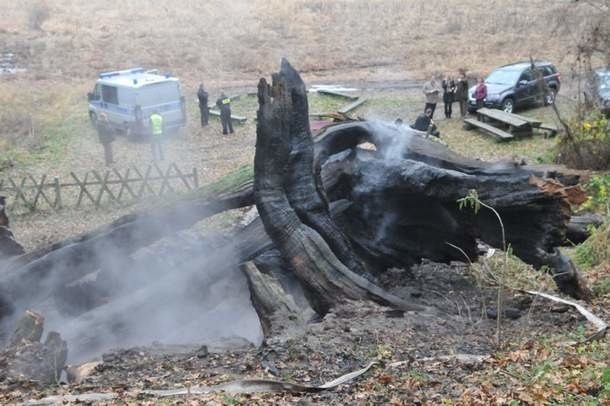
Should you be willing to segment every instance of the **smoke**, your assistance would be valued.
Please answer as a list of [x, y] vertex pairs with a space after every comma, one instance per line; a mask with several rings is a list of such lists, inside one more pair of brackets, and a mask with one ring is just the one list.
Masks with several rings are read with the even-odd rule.
[[262, 332], [258, 318], [251, 304], [247, 281], [238, 266], [235, 246], [231, 239], [224, 235], [203, 236], [192, 229], [171, 234], [162, 240], [128, 255], [122, 254], [121, 248], [105, 245], [96, 255], [104, 258], [103, 266], [66, 285], [59, 268], [46, 273], [48, 277], [41, 286], [44, 293], [33, 291], [17, 303], [16, 318], [26, 309], [34, 310], [45, 316], [45, 329], [59, 332], [68, 343], [69, 362], [74, 363], [93, 358], [110, 349], [149, 345], [153, 343], [191, 345], [213, 344], [231, 338], [234, 343], [236, 338], [258, 346], [262, 340]]
[[[386, 166], [399, 165], [401, 160], [405, 159], [405, 155], [408, 150], [414, 136], [409, 127], [405, 125], [400, 125], [380, 120], [372, 120], [367, 123], [375, 137], [375, 153], [368, 148], [356, 148], [357, 159], [365, 162], [371, 159], [381, 161], [384, 165], [365, 165], [366, 172], [357, 178], [357, 182], [352, 186], [351, 197], [354, 202], [359, 202], [353, 206], [358, 208], [358, 217], [366, 220], [367, 225], [372, 227], [372, 238], [376, 244], [383, 245], [386, 237], [391, 234], [391, 230], [398, 219], [395, 211], [390, 209], [389, 205], [393, 198], [385, 195], [381, 188], [385, 184], [387, 173], [381, 169]], [[345, 152], [337, 154], [333, 159], [340, 159], [344, 157]], [[381, 207], [385, 207], [389, 210], [377, 210]]]

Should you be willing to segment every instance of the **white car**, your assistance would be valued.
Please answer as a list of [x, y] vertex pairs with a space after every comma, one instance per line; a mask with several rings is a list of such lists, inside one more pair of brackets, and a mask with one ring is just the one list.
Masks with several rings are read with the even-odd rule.
[[131, 138], [145, 138], [150, 135], [149, 118], [155, 111], [163, 116], [164, 130], [170, 133], [186, 125], [186, 117], [185, 100], [182, 94], [179, 79], [168, 74], [162, 76], [155, 70], [146, 70], [142, 68], [134, 68], [132, 69], [100, 73], [93, 91], [88, 94], [90, 120], [95, 124], [101, 113], [105, 114], [111, 127]]

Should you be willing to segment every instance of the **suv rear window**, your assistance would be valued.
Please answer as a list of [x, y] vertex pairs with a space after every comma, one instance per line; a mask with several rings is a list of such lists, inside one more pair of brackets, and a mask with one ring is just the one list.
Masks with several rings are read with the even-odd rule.
[[550, 65], [549, 65], [541, 68], [540, 68], [544, 75], [545, 76], [550, 76], [556, 73], [556, 70], [554, 66]]

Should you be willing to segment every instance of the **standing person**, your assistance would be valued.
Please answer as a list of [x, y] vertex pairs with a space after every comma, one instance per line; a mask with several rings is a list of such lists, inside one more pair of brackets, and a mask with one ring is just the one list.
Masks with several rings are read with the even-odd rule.
[[465, 70], [460, 70], [456, 84], [455, 100], [459, 103], [461, 117], [465, 117], [467, 110], [468, 91], [469, 91], [468, 81], [465, 74]]
[[224, 136], [229, 132], [232, 134], [234, 133], [231, 120], [231, 110], [230, 105], [231, 99], [222, 92], [219, 98], [217, 99], [216, 104], [220, 111], [220, 115], [222, 126]]
[[102, 145], [104, 149], [104, 153], [105, 163], [107, 167], [114, 163], [113, 158], [112, 142], [114, 141], [115, 137], [114, 132], [110, 125], [108, 121], [107, 115], [105, 113], [101, 113], [98, 118], [96, 122], [96, 127], [99, 141]]
[[201, 126], [204, 127], [208, 125], [209, 118], [208, 95], [209, 97], [207, 90], [206, 92], [202, 83], [201, 83], [198, 90], [197, 95], [198, 99], [201, 118]]
[[435, 75], [433, 75], [430, 80], [424, 84], [422, 90], [426, 98], [426, 102], [424, 110], [425, 111], [431, 110], [431, 118], [433, 117], [436, 106], [440, 101], [440, 93], [441, 91], [440, 86]]
[[476, 106], [477, 110], [483, 107], [484, 107], [484, 102], [487, 95], [487, 87], [482, 77], [478, 77], [478, 83], [475, 89], [474, 93], [474, 97], [476, 102]]
[[443, 95], [444, 111], [446, 119], [450, 119], [452, 114], [452, 104], [454, 101], [456, 89], [456, 84], [452, 77], [447, 76], [443, 79], [442, 83]]
[[163, 118], [161, 114], [156, 110], [150, 117], [150, 120], [151, 138], [150, 138], [153, 160], [157, 160], [157, 155], [160, 160], [164, 160], [163, 148], [162, 143], [163, 139]]

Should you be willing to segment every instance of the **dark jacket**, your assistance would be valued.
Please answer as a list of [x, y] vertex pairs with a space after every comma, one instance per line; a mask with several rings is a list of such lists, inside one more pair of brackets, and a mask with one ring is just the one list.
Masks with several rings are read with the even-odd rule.
[[446, 103], [450, 103], [454, 101], [455, 99], [456, 85], [454, 80], [443, 80], [442, 82], [443, 94], [443, 102]]
[[115, 135], [113, 130], [106, 121], [97, 120], [97, 129], [99, 142], [103, 144], [112, 143], [110, 142], [114, 141]]
[[430, 117], [422, 112], [417, 118], [415, 122], [411, 126], [413, 129], [425, 132], [427, 132], [429, 128], [431, 121]]
[[459, 78], [456, 82], [455, 101], [467, 100], [468, 98], [468, 93], [469, 87], [467, 78], [463, 79]]
[[200, 109], [207, 109], [208, 107], [208, 100], [209, 96], [207, 92], [202, 88], [200, 88], [197, 93], [197, 96], [199, 101], [199, 105]]
[[231, 113], [230, 102], [230, 98], [221, 96], [217, 99], [216, 104], [216, 105], [219, 109], [222, 117], [230, 117]]

